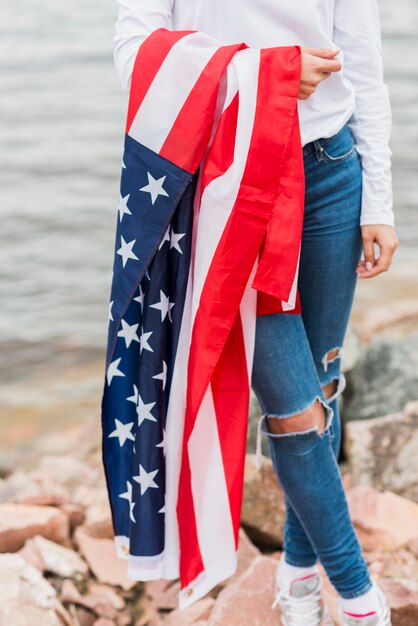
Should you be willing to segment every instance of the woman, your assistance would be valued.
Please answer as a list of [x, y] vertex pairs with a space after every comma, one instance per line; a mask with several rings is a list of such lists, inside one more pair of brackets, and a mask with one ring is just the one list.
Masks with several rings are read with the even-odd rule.
[[[259, 316], [257, 320], [252, 386], [264, 411], [258, 427], [267, 435], [274, 467], [286, 495], [286, 518], [283, 554], [276, 573], [276, 601], [281, 607], [282, 623], [288, 626], [314, 626], [325, 622], [326, 612], [321, 599], [321, 581], [316, 564], [320, 560], [339, 595], [342, 624], [353, 626], [389, 626], [391, 617], [383, 593], [368, 572], [349, 514], [337, 462], [341, 438], [338, 399], [344, 387], [344, 377], [340, 369], [340, 359], [357, 278], [369, 279], [388, 269], [397, 245], [392, 205], [390, 133], [391, 115], [387, 89], [383, 79], [382, 54], [377, 0], [193, 0], [121, 0], [116, 28], [114, 58], [123, 88], [129, 90], [133, 63], [140, 44], [156, 28], [201, 30], [224, 43], [244, 42], [257, 48], [287, 45], [301, 45], [302, 66], [298, 101], [306, 183], [304, 222], [298, 284], [303, 315], [281, 313]], [[374, 244], [380, 249], [376, 260]]]

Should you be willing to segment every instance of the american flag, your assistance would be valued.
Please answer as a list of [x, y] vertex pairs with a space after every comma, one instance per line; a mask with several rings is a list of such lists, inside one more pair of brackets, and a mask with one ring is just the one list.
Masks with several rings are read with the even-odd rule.
[[300, 48], [296, 46], [257, 50], [242, 44], [226, 46], [201, 32], [158, 29], [139, 46], [132, 73], [121, 174], [109, 316], [106, 370], [102, 401], [103, 459], [112, 513], [117, 555], [127, 560], [127, 575], [135, 580], [180, 579], [179, 608], [190, 605], [236, 571], [251, 373], [256, 314], [285, 311], [300, 313], [297, 282], [303, 212], [304, 177], [297, 111], [297, 94], [300, 70]]

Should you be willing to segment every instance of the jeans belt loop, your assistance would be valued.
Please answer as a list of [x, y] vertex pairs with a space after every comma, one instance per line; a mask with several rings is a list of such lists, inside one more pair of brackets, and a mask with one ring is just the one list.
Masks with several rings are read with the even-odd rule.
[[324, 159], [324, 148], [323, 148], [320, 140], [318, 139], [319, 140], [314, 140], [314, 144], [316, 156], [318, 161], [323, 161]]

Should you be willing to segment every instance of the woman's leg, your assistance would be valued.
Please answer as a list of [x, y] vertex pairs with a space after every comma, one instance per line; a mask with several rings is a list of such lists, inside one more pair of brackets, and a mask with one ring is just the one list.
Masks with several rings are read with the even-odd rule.
[[305, 157], [306, 196], [303, 238], [298, 286], [301, 298], [302, 316], [286, 313], [261, 316], [257, 319], [256, 342], [252, 383], [263, 410], [262, 429], [268, 436], [273, 463], [286, 495], [288, 507], [285, 529], [285, 554], [287, 563], [302, 566], [312, 565], [318, 556], [340, 595], [348, 599], [364, 594], [371, 586], [368, 570], [350, 518], [336, 458], [340, 435], [337, 399], [344, 385], [344, 378], [340, 371], [340, 353], [352, 303], [357, 278], [355, 268], [361, 253], [359, 218], [361, 197], [361, 168], [358, 154], [353, 151], [347, 156], [353, 141], [346, 128], [334, 140], [322, 143], [327, 152], [324, 158], [320, 142], [316, 142], [314, 152]]

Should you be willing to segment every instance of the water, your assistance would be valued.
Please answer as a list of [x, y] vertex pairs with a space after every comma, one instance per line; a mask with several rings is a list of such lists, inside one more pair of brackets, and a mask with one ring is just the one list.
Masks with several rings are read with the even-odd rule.
[[[64, 364], [103, 358], [106, 338], [108, 300], [111, 277], [120, 167], [127, 98], [121, 87], [113, 64], [112, 41], [117, 10], [116, 2], [69, 0], [15, 0], [0, 7], [0, 144], [0, 302], [0, 374], [3, 380], [15, 382], [42, 369], [46, 371]], [[418, 143], [418, 39], [418, 5], [415, 0], [383, 0], [381, 4], [386, 80], [390, 89], [393, 111], [394, 191], [398, 233], [401, 243], [390, 277], [381, 281], [366, 293], [366, 287], [361, 285], [359, 301], [392, 284], [405, 285], [405, 293], [411, 277], [411, 258], [415, 265], [415, 287], [416, 281], [418, 230], [418, 160], [416, 147]]]

